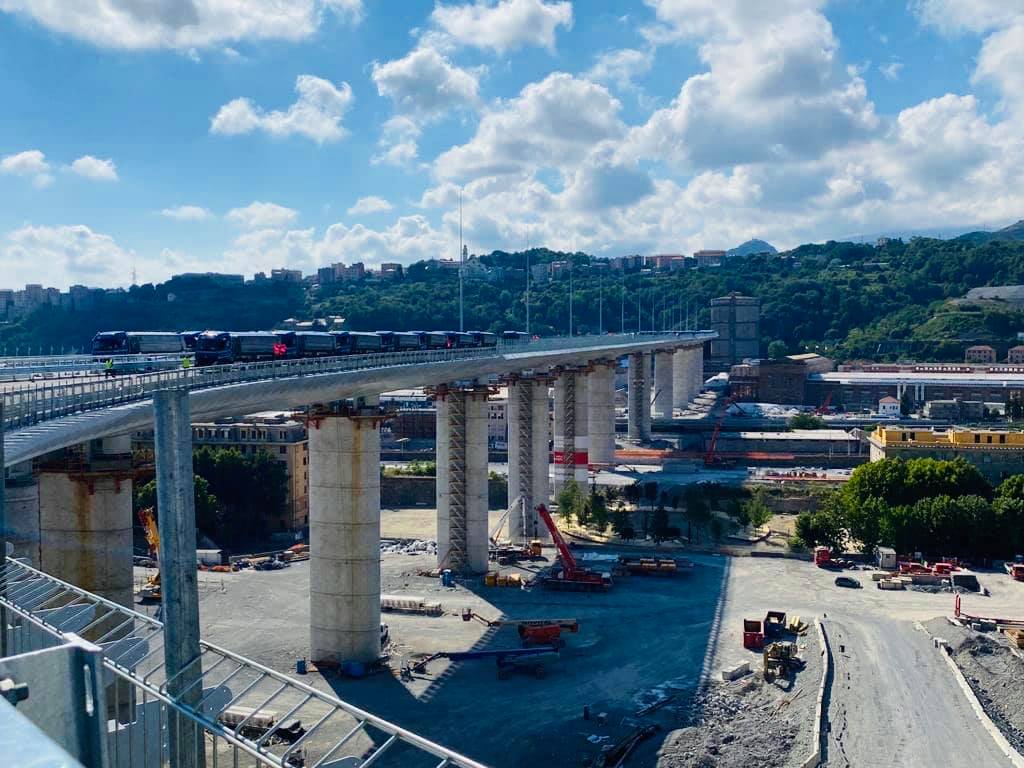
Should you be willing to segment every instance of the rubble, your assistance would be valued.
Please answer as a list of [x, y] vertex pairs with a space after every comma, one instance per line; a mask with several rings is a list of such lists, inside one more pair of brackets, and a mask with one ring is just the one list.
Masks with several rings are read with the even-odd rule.
[[436, 540], [432, 539], [421, 540], [417, 539], [381, 539], [380, 544], [380, 549], [381, 553], [414, 555], [437, 555], [437, 544]]

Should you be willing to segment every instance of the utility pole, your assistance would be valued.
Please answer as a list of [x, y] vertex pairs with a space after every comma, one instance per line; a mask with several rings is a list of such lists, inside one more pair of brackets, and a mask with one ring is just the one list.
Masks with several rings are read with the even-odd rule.
[[625, 296], [626, 292], [625, 281], [625, 275], [623, 275], [623, 279], [620, 288], [620, 334], [624, 334], [625, 324]]
[[638, 335], [643, 332], [642, 323], [642, 275], [638, 277], [637, 304], [637, 311], [638, 315], [637, 326], [637, 331]]
[[464, 255], [463, 232], [463, 210], [462, 197], [463, 191], [460, 187], [459, 196], [459, 256], [460, 260], [459, 269], [459, 331], [464, 333], [464, 268], [465, 262]]
[[573, 261], [571, 255], [568, 262], [569, 266], [569, 336], [573, 337]]
[[603, 335], [603, 275], [599, 274], [599, 335]]

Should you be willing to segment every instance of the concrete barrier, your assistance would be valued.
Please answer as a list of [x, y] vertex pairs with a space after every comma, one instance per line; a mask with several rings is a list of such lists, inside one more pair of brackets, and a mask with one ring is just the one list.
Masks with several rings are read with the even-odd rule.
[[821, 763], [822, 745], [826, 736], [824, 729], [824, 700], [831, 667], [831, 656], [826, 632], [823, 623], [817, 618], [815, 622], [822, 658], [822, 673], [819, 688], [814, 719], [814, 727], [815, 741], [811, 751], [801, 765], [801, 768], [815, 768]]
[[1014, 768], [1024, 768], [1024, 758], [1008, 741], [996, 725], [987, 714], [967, 680], [948, 651], [946, 642], [942, 641], [933, 643], [938, 651], [952, 671], [957, 682], [983, 727], [989, 734], [995, 742], [997, 746], [1007, 757]]

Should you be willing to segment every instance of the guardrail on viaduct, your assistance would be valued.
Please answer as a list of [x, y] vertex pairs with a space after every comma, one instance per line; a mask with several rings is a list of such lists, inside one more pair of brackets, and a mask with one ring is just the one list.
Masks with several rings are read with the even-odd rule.
[[501, 342], [497, 348], [474, 348], [287, 360], [182, 369], [73, 382], [64, 384], [32, 383], [2, 393], [3, 431], [12, 431], [71, 415], [147, 400], [159, 389], [185, 388], [191, 391], [254, 382], [342, 372], [486, 358], [501, 359], [508, 355], [530, 355], [579, 349], [582, 353], [589, 347], [628, 347], [630, 343], [673, 342], [702, 339], [708, 336], [707, 332], [692, 331], [661, 334], [631, 334], [616, 336], [594, 336], [560, 337], [528, 342]]

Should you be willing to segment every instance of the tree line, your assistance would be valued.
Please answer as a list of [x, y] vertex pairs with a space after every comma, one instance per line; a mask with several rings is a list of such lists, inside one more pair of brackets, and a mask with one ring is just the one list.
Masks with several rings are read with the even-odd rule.
[[864, 553], [873, 553], [878, 546], [891, 547], [901, 554], [921, 553], [931, 558], [953, 555], [977, 561], [1008, 559], [1024, 551], [1024, 475], [1012, 475], [993, 488], [974, 466], [960, 458], [950, 461], [931, 459], [887, 459], [857, 467], [844, 487], [827, 496], [818, 511], [801, 513], [797, 518], [795, 546], [825, 545], [839, 551], [854, 546]]

